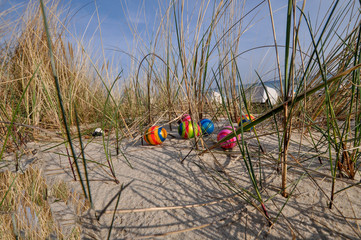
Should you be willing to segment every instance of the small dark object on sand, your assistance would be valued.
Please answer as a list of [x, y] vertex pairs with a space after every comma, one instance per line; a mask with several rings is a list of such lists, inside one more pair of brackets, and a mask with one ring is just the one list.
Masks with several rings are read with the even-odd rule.
[[103, 134], [103, 130], [100, 128], [96, 128], [92, 134], [93, 137], [100, 136], [104, 135]]

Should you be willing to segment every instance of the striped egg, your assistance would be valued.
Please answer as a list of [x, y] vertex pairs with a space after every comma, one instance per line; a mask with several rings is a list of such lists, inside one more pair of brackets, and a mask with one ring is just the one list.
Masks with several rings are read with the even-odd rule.
[[200, 120], [199, 124], [201, 127], [202, 133], [206, 135], [211, 134], [214, 130], [214, 125], [212, 121], [208, 119], [203, 119], [201, 120]]
[[[250, 115], [246, 114], [244, 115], [242, 115], [241, 119], [238, 120], [238, 126], [241, 126], [241, 121], [243, 126], [243, 127], [256, 119], [255, 118], [251, 113]], [[248, 130], [250, 130], [254, 129], [252, 128], [250, 129]]]
[[194, 135], [199, 136], [201, 132], [201, 130], [200, 126], [196, 123], [190, 121], [186, 121], [181, 123], [180, 124], [178, 128], [178, 132], [181, 137], [186, 139], [190, 138], [194, 138], [196, 136]]
[[154, 145], [158, 145], [165, 141], [165, 140], [167, 136], [167, 131], [162, 127], [156, 126], [152, 126], [154, 127], [150, 127], [145, 133], [144, 136], [144, 140], [149, 144]]
[[191, 121], [191, 116], [188, 114], [184, 114], [181, 118], [181, 120], [179, 121], [183, 122], [187, 121]]
[[[218, 134], [217, 137], [217, 141], [219, 141], [227, 136], [228, 134], [233, 133], [233, 129], [235, 129], [235, 128], [231, 126], [227, 126], [223, 128], [222, 128]], [[220, 144], [221, 147], [225, 149], [231, 149], [235, 147], [237, 143], [236, 141], [237, 141], [236, 137], [234, 137]]]

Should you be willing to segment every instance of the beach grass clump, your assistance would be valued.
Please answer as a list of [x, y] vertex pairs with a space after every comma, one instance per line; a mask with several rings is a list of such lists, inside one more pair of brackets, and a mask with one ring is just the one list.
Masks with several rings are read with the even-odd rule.
[[67, 185], [64, 181], [58, 181], [58, 182], [54, 184], [51, 188], [51, 195], [55, 197], [55, 198], [60, 200], [64, 202], [67, 202], [70, 197], [70, 192]]
[[0, 172], [1, 185], [0, 186], [0, 206], [1, 212], [0, 216], [1, 220], [0, 235], [3, 239], [11, 239], [15, 238], [26, 239], [42, 239], [49, 238], [51, 235], [60, 238], [64, 237], [61, 232], [59, 226], [54, 222], [48, 201], [48, 188], [40, 170], [35, 168], [30, 167], [23, 173], [13, 173], [9, 171]]
[[15, 173], [8, 171], [4, 171], [0, 173], [0, 219], [1, 223], [0, 230], [0, 236], [4, 239], [47, 239], [51, 238], [64, 239], [80, 239], [81, 229], [76, 223], [70, 232], [66, 236], [60, 225], [53, 217], [50, 206], [50, 198], [56, 201], [61, 201], [71, 205], [75, 214], [80, 215], [89, 208], [89, 204], [85, 200], [79, 193], [70, 190], [66, 183], [62, 181], [57, 182], [50, 187], [46, 183], [42, 171], [36, 167], [30, 166], [22, 173], [19, 172]]
[[[1, 41], [1, 48], [3, 52], [0, 57], [0, 73], [1, 77], [0, 88], [1, 103], [0, 120], [6, 122], [11, 121], [12, 110], [21, 96], [25, 94], [16, 115], [16, 122], [49, 128], [56, 128], [60, 125], [58, 101], [50, 64], [49, 50], [47, 44], [45, 31], [38, 1], [29, 1], [24, 7], [26, 8], [23, 13], [6, 26], [6, 41]], [[59, 6], [59, 1], [52, 1], [49, 5], [49, 22], [53, 35], [53, 52], [58, 76], [60, 83], [60, 90], [64, 99], [64, 107], [69, 116], [70, 124], [75, 124], [74, 105], [78, 106], [78, 115], [82, 123], [92, 123], [100, 120], [101, 112], [101, 107], [105, 101], [106, 91], [96, 79], [94, 70], [88, 57], [82, 50], [82, 46], [69, 40], [66, 23], [69, 16], [65, 7]], [[21, 13], [14, 12], [11, 14], [16, 15]]]
[[[53, 1], [49, 2], [47, 10], [52, 13], [48, 15], [48, 24], [53, 34], [51, 51], [56, 69], [57, 78], [59, 82], [59, 89], [54, 83], [53, 72], [46, 33], [43, 23], [39, 1], [29, 1], [21, 5], [7, 10], [2, 13], [2, 21], [8, 23], [1, 26], [1, 32], [4, 37], [0, 47], [2, 51], [0, 58], [0, 160], [2, 160], [5, 152], [16, 153], [26, 147], [26, 143], [39, 137], [41, 129], [55, 130], [63, 133], [60, 102], [66, 116], [66, 120], [70, 125], [94, 123], [98, 124], [104, 119], [109, 120], [108, 112], [113, 112], [114, 101], [107, 103], [107, 114], [103, 113], [107, 95], [106, 89], [98, 79], [92, 61], [89, 57], [90, 53], [84, 51], [84, 46], [78, 42], [68, 31], [67, 24], [70, 14], [69, 9], [59, 5], [61, 1]], [[58, 89], [63, 99], [58, 99]], [[17, 7], [22, 7], [19, 11]]]
[[[285, 45], [280, 46], [274, 34], [274, 44], [266, 47], [276, 49], [275, 71], [278, 76], [281, 95], [278, 103], [253, 104], [247, 97], [245, 86], [245, 77], [239, 69], [239, 59], [246, 50], [240, 53], [239, 43], [244, 33], [254, 22], [245, 18], [267, 4], [273, 32], [275, 31], [271, 1], [262, 1], [244, 13], [245, 1], [201, 1], [198, 12], [193, 12], [194, 16], [187, 16], [186, 1], [170, 1], [165, 9], [155, 35], [148, 45], [139, 46], [136, 66], [126, 77], [121, 70], [114, 79], [109, 79], [106, 64], [99, 68], [90, 58], [91, 54], [85, 52], [82, 43], [68, 42], [67, 15], [63, 9], [59, 9], [59, 1], [43, 2], [30, 1], [23, 16], [12, 23], [17, 26], [11, 30], [1, 25], [0, 34], [9, 31], [9, 41], [2, 42], [0, 47], [7, 53], [0, 54], [0, 132], [2, 148], [0, 158], [5, 150], [12, 149], [19, 151], [26, 141], [28, 134], [25, 129], [40, 127], [61, 130], [65, 148], [72, 150], [69, 154], [70, 168], [75, 164], [74, 178], [81, 183], [83, 195], [73, 193], [63, 181], [51, 186], [51, 195], [63, 202], [72, 201], [78, 215], [93, 205], [87, 169], [86, 147], [83, 143], [82, 124], [90, 123], [107, 130], [102, 139], [105, 157], [114, 182], [118, 184], [117, 171], [113, 164], [111, 146], [116, 146], [116, 155], [122, 154], [131, 169], [131, 164], [121, 150], [120, 141], [127, 137], [140, 138], [146, 128], [159, 123], [172, 125], [184, 114], [190, 114], [192, 122], [196, 122], [206, 116], [213, 120], [220, 118], [232, 127], [243, 114], [257, 114], [256, 119], [248, 124], [239, 126], [227, 136], [213, 145], [207, 146], [201, 135], [194, 136], [192, 150], [202, 148], [202, 153], [211, 152], [225, 141], [237, 136], [237, 161], [245, 167], [251, 184], [248, 189], [224, 171], [206, 169], [213, 179], [226, 190], [236, 194], [262, 214], [270, 225], [276, 222], [298, 184], [308, 173], [303, 165], [301, 177], [289, 184], [287, 172], [296, 165], [292, 162], [295, 158], [290, 148], [295, 127], [303, 134], [308, 133], [312, 139], [313, 148], [309, 152], [316, 152], [328, 161], [332, 184], [329, 204], [331, 208], [335, 196], [354, 184], [335, 192], [336, 178], [347, 177], [354, 180], [360, 170], [361, 114], [360, 52], [361, 32], [360, 22], [350, 20], [356, 15], [351, 4], [339, 9], [338, 0], [331, 4], [320, 26], [316, 30], [311, 26], [312, 18], [304, 13], [305, 2], [288, 1], [285, 26]], [[35, 227], [28, 222], [26, 231], [23, 218], [31, 216], [38, 226], [43, 215], [51, 219], [47, 202], [47, 188], [38, 171], [28, 169], [23, 175], [4, 172], [0, 198], [5, 229], [11, 229], [11, 237], [23, 231], [30, 238], [34, 238], [40, 228], [44, 237], [54, 233], [61, 234], [50, 219], [45, 227]], [[277, 137], [273, 157], [275, 170], [282, 180], [278, 192], [286, 199], [279, 211], [271, 216], [268, 208], [271, 197], [266, 194], [262, 185], [261, 168], [255, 168], [254, 155], [265, 158], [269, 156], [263, 148], [258, 131], [261, 124], [269, 126], [265, 131], [272, 130]], [[300, 48], [301, 27], [307, 30], [309, 46], [307, 50]], [[244, 133], [250, 130], [256, 146], [249, 147]], [[264, 87], [264, 78], [256, 71], [257, 79]], [[219, 99], [212, 98], [212, 91], [219, 91]], [[297, 159], [297, 163], [309, 163], [310, 159]], [[125, 82], [118, 94], [120, 79]], [[79, 148], [75, 147], [74, 138], [79, 139]], [[206, 12], [211, 16], [208, 22], [204, 20]], [[134, 31], [134, 40], [142, 35]], [[349, 26], [346, 31], [339, 31], [345, 25]], [[301, 148], [303, 135], [297, 144]], [[279, 48], [283, 48], [284, 56], [280, 55]], [[220, 165], [218, 160], [213, 156], [215, 164]], [[265, 46], [256, 46], [253, 50]]]

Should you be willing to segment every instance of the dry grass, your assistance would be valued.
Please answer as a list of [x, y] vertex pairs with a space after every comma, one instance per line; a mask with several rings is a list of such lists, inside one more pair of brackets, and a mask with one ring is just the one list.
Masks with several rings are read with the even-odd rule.
[[[2, 105], [1, 121], [11, 121], [11, 117], [14, 110], [14, 104], [17, 104], [16, 100], [25, 94], [16, 117], [18, 122], [37, 126], [58, 128], [61, 123], [58, 116], [58, 103], [56, 91], [53, 81], [48, 50], [46, 42], [46, 38], [38, 1], [30, 1], [27, 5], [24, 14], [10, 24], [3, 31], [8, 32], [8, 41], [2, 44], [2, 48], [6, 54], [2, 54], [0, 60], [0, 73], [1, 77], [0, 86], [0, 93]], [[64, 97], [64, 106], [69, 115], [68, 122], [75, 124], [73, 106], [78, 106], [78, 114], [83, 123], [99, 121], [100, 110], [105, 97], [105, 93], [100, 86], [100, 82], [96, 81], [91, 62], [86, 54], [82, 53], [82, 46], [78, 45], [75, 47], [67, 38], [66, 26], [62, 26], [68, 16], [63, 17], [65, 9], [60, 9], [57, 0], [49, 4], [49, 23], [54, 35], [53, 47], [58, 74], [61, 87], [61, 92]], [[27, 91], [23, 92], [34, 73], [36, 73]]]
[[[83, 45], [75, 39], [69, 40], [71, 36], [66, 25], [68, 17], [66, 10], [59, 8], [59, 1], [46, 2], [49, 28], [51, 32], [56, 74], [52, 72], [46, 33], [38, 1], [32, 0], [27, 4], [25, 13], [14, 20], [10, 18], [0, 26], [0, 36], [7, 39], [0, 44], [0, 144], [0, 161], [4, 151], [20, 153], [28, 141], [36, 139], [38, 127], [61, 131], [64, 135], [63, 120], [72, 126], [76, 126], [75, 105], [80, 124], [100, 124], [108, 134], [116, 133], [118, 154], [118, 140], [130, 136], [140, 136], [148, 125], [176, 122], [183, 113], [190, 113], [195, 121], [203, 117], [216, 118], [223, 117], [234, 123], [246, 109], [261, 115], [272, 108], [266, 105], [249, 104], [236, 89], [242, 81], [236, 61], [240, 57], [239, 42], [243, 32], [243, 26], [250, 27], [254, 22], [243, 22], [245, 1], [219, 1], [214, 6], [211, 22], [204, 21], [204, 12], [211, 8], [212, 1], [203, 0], [200, 10], [190, 17], [198, 19], [194, 31], [188, 31], [194, 24], [185, 20], [185, 1], [175, 1], [168, 6], [149, 46], [143, 41], [135, 58], [140, 60], [130, 71], [120, 95], [114, 93], [119, 79], [108, 79], [110, 70], [107, 66], [97, 67], [97, 61], [90, 60], [91, 53], [85, 52]], [[322, 61], [313, 56], [309, 59], [302, 59], [303, 66], [299, 70], [294, 62], [288, 67], [292, 72], [291, 81], [304, 77], [304, 92], [326, 80], [327, 72], [343, 75], [327, 87], [292, 106], [289, 126], [283, 121], [280, 111], [275, 111], [274, 122], [265, 119], [268, 125], [284, 122], [285, 126], [277, 128], [279, 145], [283, 141], [285, 129], [298, 126], [306, 132], [305, 125], [313, 127], [325, 138], [313, 143], [315, 151], [321, 145], [329, 150], [330, 171], [336, 182], [336, 168], [352, 171], [351, 179], [360, 168], [360, 153], [358, 149], [360, 141], [360, 125], [356, 128], [350, 125], [338, 126], [338, 120], [356, 120], [355, 125], [360, 124], [360, 86], [359, 71], [346, 72], [359, 64], [359, 38], [357, 32], [360, 23], [356, 23], [348, 33], [340, 32], [345, 37], [337, 42], [331, 49], [325, 49], [327, 44], [313, 48], [312, 43], [308, 54], [330, 53]], [[49, 190], [39, 170], [29, 168], [24, 174], [5, 172], [0, 173], [0, 186], [1, 216], [0, 236], [6, 239], [18, 236], [29, 239], [46, 238], [52, 234], [63, 239], [61, 230], [52, 219], [48, 202], [48, 193], [58, 201], [69, 203], [74, 206], [74, 212], [79, 215], [90, 207], [88, 203], [80, 194], [71, 191], [64, 182], [58, 182]], [[225, 101], [221, 104], [210, 101], [207, 91], [217, 86]], [[54, 76], [58, 77], [66, 120], [61, 117]], [[248, 170], [254, 184], [255, 199], [264, 204], [252, 169]], [[244, 163], [253, 165], [243, 142], [239, 144]], [[103, 145], [111, 172], [111, 159], [108, 155], [111, 144], [104, 138]], [[327, 31], [335, 35], [342, 24], [335, 22]], [[0, 14], [5, 19], [16, 7]], [[80, 229], [76, 229], [71, 238], [79, 237]], [[134, 30], [134, 40], [141, 35]], [[335, 42], [321, 37], [322, 42]], [[295, 42], [292, 50], [300, 50]], [[337, 14], [343, 17], [341, 9]], [[212, 67], [209, 62], [217, 62]], [[311, 68], [305, 67], [309, 61]], [[353, 151], [349, 155], [344, 152]], [[351, 167], [344, 167], [346, 163]]]
[[52, 196], [53, 196], [57, 199], [59, 199], [64, 202], [67, 202], [70, 196], [69, 193], [70, 193], [68, 188], [65, 182], [64, 181], [60, 181], [56, 183], [52, 186]]
[[59, 227], [57, 226], [52, 217], [50, 207], [47, 201], [48, 195], [48, 191], [46, 183], [39, 170], [29, 167], [23, 174], [17, 173], [12, 173], [8, 171], [0, 173], [1, 184], [0, 191], [0, 197], [3, 201], [0, 218], [2, 223], [0, 227], [0, 236], [4, 239], [12, 239], [17, 236], [23, 239], [43, 239], [47, 238], [51, 235], [61, 238], [63, 237]]
[[0, 233], [1, 239], [13, 239], [17, 237], [21, 239], [47, 239], [50, 237], [55, 237], [58, 239], [79, 239], [81, 232], [80, 226], [75, 225], [72, 232], [68, 236], [64, 236], [61, 228], [58, 223], [54, 220], [49, 203], [49, 198], [56, 199], [53, 201], [62, 201], [73, 206], [76, 215], [80, 215], [90, 207], [79, 193], [70, 190], [64, 182], [60, 181], [54, 184], [50, 189], [46, 183], [41, 171], [36, 168], [30, 167], [23, 173], [14, 173], [7, 171], [0, 173], [0, 201], [3, 201], [0, 207], [0, 222], [1, 220]]

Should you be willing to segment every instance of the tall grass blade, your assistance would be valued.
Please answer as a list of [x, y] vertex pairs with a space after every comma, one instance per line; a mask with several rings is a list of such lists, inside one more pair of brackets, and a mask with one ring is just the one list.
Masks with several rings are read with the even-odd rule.
[[[263, 211], [271, 227], [272, 223], [269, 216], [265, 206], [261, 195], [259, 189], [253, 166], [250, 155], [248, 149], [248, 147], [244, 140], [243, 133], [243, 129], [242, 125], [239, 129], [241, 130], [240, 135], [240, 139], [242, 140], [239, 140], [238, 135], [235, 130], [233, 130], [233, 134], [238, 137], [236, 137], [237, 144], [242, 154], [242, 158], [247, 169], [248, 174], [250, 179], [252, 183], [253, 188], [256, 193], [256, 195], [249, 195], [258, 201], [261, 205]], [[226, 112], [230, 125], [233, 126], [230, 113], [229, 112], [227, 107], [226, 107], [223, 95], [223, 92], [220, 86], [216, 77], [215, 76], [215, 80], [219, 91], [222, 97], [222, 103], [223, 107]], [[214, 71], [213, 74], [215, 75]]]
[[71, 149], [73, 160], [74, 160], [81, 185], [85, 198], [89, 198], [88, 197], [80, 170], [75, 151], [72, 141], [69, 128], [68, 125], [62, 98], [61, 94], [60, 87], [56, 71], [54, 58], [52, 50], [52, 47], [51, 38], [47, 21], [43, 0], [40, 0], [42, 13], [47, 40], [47, 41], [49, 52], [51, 63], [51, 67], [54, 80], [57, 92], [57, 95], [61, 111], [64, 127], [66, 131], [67, 138]]
[[[269, 111], [255, 119], [253, 122], [251, 122], [243, 127], [243, 129], [239, 128], [237, 129], [235, 134], [231, 133], [224, 138], [213, 145], [208, 149], [203, 151], [203, 153], [207, 152], [217, 147], [222, 143], [238, 135], [243, 131], [246, 131], [259, 124], [263, 122], [274, 115], [282, 111], [283, 109], [283, 105], [286, 103], [281, 103]], [[319, 90], [323, 88], [324, 88], [325, 83], [320, 83], [314, 87], [309, 89], [302, 93], [298, 95], [293, 99], [290, 99], [286, 102], [289, 104], [295, 104], [305, 98], [305, 96], [310, 96], [310, 95], [315, 93]], [[327, 80], [326, 79], [326, 84], [329, 85], [334, 82], [347, 75], [353, 71], [360, 68], [361, 64], [359, 64], [346, 70], [334, 76]]]
[[77, 110], [76, 106], [74, 106], [75, 116], [76, 123], [77, 127], [79, 141], [80, 147], [83, 163], [84, 172], [85, 176], [85, 179], [87, 187], [89, 199], [91, 206], [92, 209], [93, 207], [93, 203], [91, 195], [90, 185], [89, 181], [87, 165], [87, 161], [85, 157], [85, 149], [83, 144], [82, 137], [80, 130], [80, 125]]
[[[116, 214], [120, 198], [121, 194], [121, 190], [118, 195], [118, 196], [115, 208], [113, 214], [111, 224], [109, 228], [108, 236], [107, 239], [109, 240], [111, 236], [111, 231], [112, 231], [115, 218], [115, 214]], [[123, 187], [123, 183], [121, 186], [122, 191], [124, 189]]]
[[1, 208], [6, 198], [12, 187], [15, 182], [16, 178], [17, 180], [18, 175], [16, 175], [13, 180], [8, 189], [4, 195], [4, 196], [0, 203], [0, 208]]

